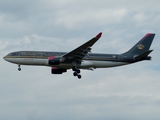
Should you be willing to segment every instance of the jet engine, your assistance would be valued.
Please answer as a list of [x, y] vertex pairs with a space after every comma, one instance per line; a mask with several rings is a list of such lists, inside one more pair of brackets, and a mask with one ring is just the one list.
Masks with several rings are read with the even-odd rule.
[[48, 57], [48, 64], [51, 65], [59, 65], [62, 61], [62, 57], [53, 56], [49, 56], [51, 57]]
[[51, 72], [53, 74], [62, 74], [63, 72], [67, 72], [67, 69], [59, 68], [52, 67]]

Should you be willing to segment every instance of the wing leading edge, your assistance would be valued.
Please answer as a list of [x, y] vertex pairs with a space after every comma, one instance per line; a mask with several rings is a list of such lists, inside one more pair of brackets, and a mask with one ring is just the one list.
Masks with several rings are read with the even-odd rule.
[[102, 33], [101, 31], [99, 34], [87, 42], [75, 49], [70, 52], [69, 52], [62, 56], [64, 59], [64, 63], [69, 63], [76, 62], [76, 64], [81, 64], [82, 59], [87, 55], [87, 53], [91, 51], [91, 47], [96, 43], [94, 42], [97, 42], [100, 37], [101, 37]]

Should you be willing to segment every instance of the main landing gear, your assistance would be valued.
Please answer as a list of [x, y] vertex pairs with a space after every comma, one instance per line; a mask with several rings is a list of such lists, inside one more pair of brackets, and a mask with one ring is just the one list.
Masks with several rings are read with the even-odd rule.
[[81, 71], [78, 69], [74, 67], [71, 69], [74, 71], [73, 76], [77, 76], [80, 80], [82, 76], [80, 74]]
[[19, 64], [18, 67], [18, 71], [21, 71], [21, 68]]

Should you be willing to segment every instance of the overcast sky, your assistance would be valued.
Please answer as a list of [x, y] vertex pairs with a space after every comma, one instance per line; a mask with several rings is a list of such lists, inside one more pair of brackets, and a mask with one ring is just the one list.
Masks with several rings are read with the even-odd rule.
[[[159, 36], [160, 26], [160, 0], [154, 0], [150, 1], [142, 0], [135, 0], [133, 1], [125, 0], [55, 0], [1, 0], [0, 3], [0, 64], [1, 67], [0, 72], [1, 76], [0, 83], [0, 120], [47, 120], [107, 120], [160, 120], [160, 52], [160, 34]], [[18, 66], [7, 62], [3, 60], [3, 57], [10, 52], [24, 50], [58, 51], [70, 51], [87, 41], [99, 33], [100, 32], [104, 32], [101, 38], [93, 47], [92, 52], [101, 53], [122, 53], [128, 50], [136, 43], [147, 33], [157, 33], [151, 47], [154, 51], [151, 53], [152, 61], [145, 61], [126, 66], [114, 68], [102, 69], [97, 69], [93, 71], [82, 70], [82, 79], [79, 80], [71, 74], [74, 73], [70, 70], [62, 75], [53, 75], [49, 72], [52, 70], [48, 67], [22, 66], [22, 72], [17, 71]]]

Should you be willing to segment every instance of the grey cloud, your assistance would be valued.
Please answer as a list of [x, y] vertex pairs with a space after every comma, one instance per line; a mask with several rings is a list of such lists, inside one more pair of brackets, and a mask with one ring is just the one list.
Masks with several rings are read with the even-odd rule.
[[[0, 3], [0, 64], [1, 68], [0, 91], [0, 119], [32, 120], [51, 119], [73, 119], [77, 120], [86, 119], [90, 119], [95, 120], [100, 119], [104, 120], [109, 119], [118, 120], [116, 119], [146, 120], [152, 119], [159, 120], [160, 117], [159, 112], [159, 83], [159, 70], [160, 66], [158, 52], [160, 47], [159, 42], [159, 0], [149, 1], [142, 0], [140, 1], [130, 1], [126, 0], [116, 1], [109, 1], [103, 0], [99, 1], [93, 0], [92, 2], [84, 0], [78, 1], [70, 0], [64, 1], [60, 0], [30, 1], [16, 1], [2, 0]], [[11, 64], [4, 61], [2, 57], [12, 51], [27, 50], [69, 51], [82, 44], [94, 36], [100, 31], [104, 32], [101, 38], [93, 47], [93, 52], [110, 53], [120, 53], [124, 52], [130, 48], [148, 32], [153, 32], [157, 34], [152, 45], [154, 51], [150, 54], [153, 56], [153, 60], [117, 68], [105, 69], [97, 69], [93, 71], [82, 70], [82, 80], [78, 80], [72, 76], [72, 71], [70, 70], [66, 73], [59, 76], [50, 74], [50, 67], [22, 66], [22, 72], [17, 72], [17, 65]]]

